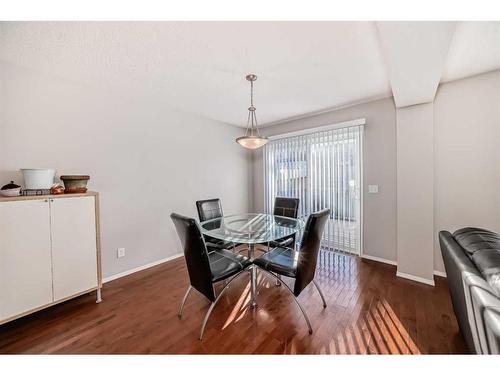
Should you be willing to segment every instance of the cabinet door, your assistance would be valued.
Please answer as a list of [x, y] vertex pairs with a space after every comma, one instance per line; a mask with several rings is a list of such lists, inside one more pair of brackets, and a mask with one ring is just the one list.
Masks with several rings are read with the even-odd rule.
[[48, 304], [53, 301], [51, 262], [50, 222], [49, 204], [45, 199], [35, 200], [0, 202], [0, 321]]
[[97, 269], [96, 240], [95, 205], [94, 197], [89, 197], [77, 197], [52, 199], [50, 203], [51, 209], [52, 258], [53, 270], [54, 300], [60, 300], [98, 286]]

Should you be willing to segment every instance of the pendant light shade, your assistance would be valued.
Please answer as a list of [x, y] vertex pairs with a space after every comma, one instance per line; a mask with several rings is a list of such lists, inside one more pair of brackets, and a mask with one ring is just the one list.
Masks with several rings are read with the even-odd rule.
[[265, 145], [268, 141], [268, 139], [264, 137], [256, 136], [243, 136], [236, 139], [237, 144], [238, 143], [242, 146], [248, 149], [257, 149]]
[[251, 86], [250, 104], [246, 130], [245, 135], [236, 139], [236, 142], [245, 148], [254, 150], [259, 148], [263, 146], [268, 142], [268, 137], [261, 137], [258, 127], [257, 120], [255, 112], [256, 108], [253, 104], [253, 84], [257, 77], [255, 74], [250, 74], [246, 76], [246, 80], [250, 82]]

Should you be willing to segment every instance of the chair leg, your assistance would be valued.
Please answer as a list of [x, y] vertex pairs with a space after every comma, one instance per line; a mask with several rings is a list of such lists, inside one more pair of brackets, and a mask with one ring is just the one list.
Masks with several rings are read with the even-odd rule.
[[[308, 316], [306, 312], [295, 296], [293, 292], [288, 286], [286, 283], [282, 283], [290, 293], [294, 299], [294, 300], [300, 309], [305, 319], [309, 329], [309, 334], [312, 334], [313, 332], [312, 326]], [[263, 269], [261, 270], [265, 272], [278, 280], [279, 280], [277, 276], [270, 272], [266, 270]]]
[[326, 301], [322, 292], [319, 286], [313, 278], [313, 282], [321, 297], [323, 302], [323, 308], [326, 308], [327, 306]]
[[183, 310], [185, 303], [192, 288], [192, 286], [190, 285], [187, 290], [183, 298], [179, 311], [178, 316], [180, 320], [182, 317]]
[[237, 274], [228, 282], [227, 283], [220, 292], [218, 296], [216, 297], [215, 301], [212, 302], [205, 316], [201, 327], [199, 339], [201, 341], [203, 337], [204, 331], [209, 318], [215, 306], [216, 305], [223, 294], [225, 290], [227, 290], [231, 283], [238, 277], [245, 272], [242, 271]]
[[213, 309], [215, 306], [218, 299], [218, 297], [215, 302], [212, 302], [204, 318], [201, 328], [199, 339], [200, 341], [202, 340], [205, 327]]

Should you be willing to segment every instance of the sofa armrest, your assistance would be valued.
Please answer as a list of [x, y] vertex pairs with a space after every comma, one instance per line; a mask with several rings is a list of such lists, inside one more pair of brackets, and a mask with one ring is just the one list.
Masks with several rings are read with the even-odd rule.
[[478, 334], [473, 315], [473, 311], [470, 294], [470, 290], [466, 283], [467, 277], [474, 276], [481, 278], [480, 273], [465, 253], [462, 248], [455, 240], [450, 232], [442, 230], [439, 234], [439, 240], [447, 277], [448, 286], [452, 300], [454, 311], [462, 334], [470, 352], [475, 353], [480, 353], [481, 351]]
[[485, 324], [489, 329], [487, 332], [487, 340], [491, 353], [500, 354], [500, 311], [489, 309], [487, 309], [484, 316]]
[[467, 279], [471, 294], [471, 298], [473, 309], [474, 319], [477, 329], [480, 346], [480, 354], [500, 354], [500, 301], [489, 285], [484, 279], [473, 276]]

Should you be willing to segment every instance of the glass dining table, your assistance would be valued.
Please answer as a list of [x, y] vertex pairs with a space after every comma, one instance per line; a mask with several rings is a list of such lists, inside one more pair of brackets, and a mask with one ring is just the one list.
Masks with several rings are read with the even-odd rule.
[[[269, 247], [269, 243], [289, 236], [298, 232], [303, 228], [304, 224], [303, 220], [268, 214], [246, 213], [244, 214], [226, 216], [206, 221], [200, 223], [202, 233], [207, 236], [217, 239], [236, 244], [247, 244], [248, 256], [252, 260], [255, 256], [255, 244], [263, 244]], [[257, 307], [256, 296], [256, 283], [257, 279], [256, 270], [256, 266], [252, 265], [250, 269], [251, 273], [251, 296], [250, 307]]]

